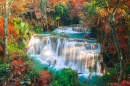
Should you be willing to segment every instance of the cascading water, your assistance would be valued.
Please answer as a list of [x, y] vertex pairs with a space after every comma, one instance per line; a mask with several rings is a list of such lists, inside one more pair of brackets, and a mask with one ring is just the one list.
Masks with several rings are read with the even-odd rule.
[[[49, 65], [57, 69], [68, 68], [70, 67], [71, 68], [75, 70], [78, 70], [79, 73], [88, 74], [91, 69], [94, 65], [95, 60], [96, 60], [99, 55], [100, 49], [100, 44], [96, 43], [88, 43], [86, 39], [70, 38], [59, 37], [47, 35], [43, 35], [42, 33], [43, 37], [33, 36], [32, 36], [30, 41], [28, 45], [29, 48], [28, 49], [27, 53], [31, 54], [29, 55], [34, 55], [38, 58], [37, 59], [41, 61], [41, 63]], [[99, 74], [100, 74], [101, 68], [101, 66], [99, 62], [97, 64], [97, 69], [94, 71]]]

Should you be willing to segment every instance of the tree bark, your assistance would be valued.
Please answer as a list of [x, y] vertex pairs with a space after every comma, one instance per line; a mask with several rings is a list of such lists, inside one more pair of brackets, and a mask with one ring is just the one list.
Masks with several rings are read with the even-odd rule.
[[59, 19], [58, 21], [58, 28], [59, 26]]
[[122, 79], [123, 81], [124, 75], [124, 64], [122, 52], [121, 48], [119, 44], [118, 39], [116, 34], [115, 23], [114, 14], [111, 14], [110, 17], [111, 22], [110, 20], [110, 25], [112, 29], [113, 38], [116, 45], [118, 56], [118, 57], [120, 61], [120, 74], [118, 78], [118, 83], [121, 83]]
[[[122, 0], [117, 0], [115, 8], [114, 8], [112, 13], [110, 13], [109, 8], [109, 6], [106, 0], [105, 0], [106, 8], [106, 9], [108, 12], [110, 19], [110, 25], [112, 29], [113, 38], [116, 45], [118, 56], [118, 57], [120, 61], [120, 74], [118, 78], [118, 83], [121, 83], [122, 79], [123, 81], [124, 75], [124, 71], [125, 67], [124, 66], [124, 62], [121, 48], [119, 44], [118, 39], [116, 34], [115, 23], [115, 18], [114, 17], [116, 13], [117, 9], [120, 4], [120, 1]], [[102, 3], [101, 1], [102, 5], [105, 5]]]
[[56, 25], [55, 25], [57, 29], [57, 20], [56, 22]]
[[8, 12], [9, 8], [8, 10], [9, 3], [8, 0], [6, 0], [6, 7], [4, 21], [4, 50], [3, 48], [5, 61], [6, 63], [8, 60], [8, 54], [7, 41], [7, 36], [8, 22], [8, 15], [9, 17]]
[[47, 32], [48, 30], [48, 23], [47, 25]]
[[118, 79], [118, 83], [121, 83], [123, 81], [124, 77], [124, 70], [125, 72], [124, 63], [122, 59], [120, 62], [120, 74]]

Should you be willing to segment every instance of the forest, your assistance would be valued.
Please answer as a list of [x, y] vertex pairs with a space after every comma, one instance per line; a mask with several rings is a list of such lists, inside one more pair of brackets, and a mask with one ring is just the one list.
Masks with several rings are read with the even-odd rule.
[[130, 86], [130, 0], [0, 0], [0, 86]]

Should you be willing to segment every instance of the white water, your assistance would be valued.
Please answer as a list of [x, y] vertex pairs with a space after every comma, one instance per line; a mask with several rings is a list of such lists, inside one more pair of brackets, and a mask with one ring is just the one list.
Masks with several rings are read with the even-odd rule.
[[54, 32], [60, 33], [64, 32], [65, 33], [84, 33], [81, 31], [81, 27], [76, 27], [64, 26], [59, 26], [59, 28], [55, 29]]
[[[100, 50], [100, 45], [97, 43], [93, 44], [87, 43], [86, 39], [70, 38], [55, 37], [50, 36], [40, 37], [36, 37], [32, 36], [28, 45], [29, 48], [28, 49], [27, 53], [30, 53], [28, 54], [37, 56], [37, 58], [42, 64], [46, 64], [51, 66], [57, 69], [68, 68], [70, 67], [71, 68], [75, 70], [78, 70], [79, 73], [88, 74], [92, 67], [93, 67], [94, 63], [94, 62], [97, 58], [99, 54]], [[101, 68], [101, 66], [99, 62], [97, 64], [97, 68], [95, 73], [100, 74]]]

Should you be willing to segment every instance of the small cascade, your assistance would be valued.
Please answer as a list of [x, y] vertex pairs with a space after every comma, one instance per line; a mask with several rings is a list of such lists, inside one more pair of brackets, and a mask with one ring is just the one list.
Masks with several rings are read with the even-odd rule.
[[64, 26], [59, 26], [59, 28], [55, 29], [54, 32], [63, 33], [61, 32], [68, 33], [83, 33], [82, 29], [81, 31], [82, 28], [80, 27], [76, 27]]
[[[75, 70], [78, 70], [78, 72], [86, 74], [87, 73], [91, 70], [93, 66], [95, 61], [99, 55], [100, 49], [100, 44], [98, 43], [88, 43], [86, 39], [80, 38], [81, 39], [75, 38], [67, 38], [51, 36], [44, 36], [43, 34], [43, 37], [40, 37], [32, 36], [28, 45], [29, 49], [28, 49], [27, 53], [31, 55], [36, 55], [38, 59], [39, 60], [44, 64], [50, 65], [51, 66], [57, 69], [68, 68], [70, 67], [71, 68]], [[101, 67], [100, 62], [97, 63], [97, 67], [95, 71], [95, 72], [100, 73], [101, 71]]]
[[[41, 40], [37, 38], [35, 38], [32, 36], [30, 41], [28, 45], [29, 46], [29, 50], [27, 51], [27, 53], [30, 53], [32, 55], [40, 54], [41, 49], [40, 49], [41, 48], [41, 45], [40, 42]], [[31, 52], [31, 53], [30, 52]]]

